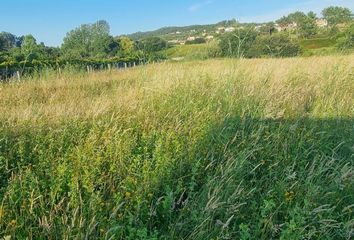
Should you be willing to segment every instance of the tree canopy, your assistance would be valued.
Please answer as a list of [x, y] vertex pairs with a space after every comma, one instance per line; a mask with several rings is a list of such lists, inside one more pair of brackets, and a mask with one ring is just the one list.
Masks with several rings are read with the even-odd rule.
[[137, 43], [138, 49], [146, 52], [149, 53], [157, 52], [162, 50], [167, 49], [168, 45], [167, 41], [159, 37], [150, 37], [142, 40]]
[[10, 33], [6, 32], [1, 32], [0, 35], [0, 51], [7, 51], [12, 48], [17, 46], [17, 37], [14, 35]]
[[354, 23], [353, 23], [345, 30], [344, 35], [344, 36], [340, 38], [337, 45], [338, 49], [343, 50], [341, 51], [346, 51], [352, 49], [354, 49]]
[[249, 29], [239, 29], [235, 32], [227, 34], [226, 34], [221, 38], [219, 46], [223, 55], [229, 57], [236, 57], [238, 58], [245, 57], [249, 56], [249, 51], [254, 42], [256, 38], [258, 33], [251, 28], [247, 28]]
[[117, 52], [118, 48], [118, 44], [110, 34], [110, 27], [108, 23], [104, 20], [100, 20], [93, 24], [84, 24], [77, 28], [69, 32], [64, 39], [61, 49], [64, 57], [71, 58], [98, 58], [103, 57], [114, 56]]
[[273, 35], [261, 35], [257, 37], [255, 41], [250, 50], [250, 55], [253, 57], [260, 57], [264, 56], [277, 57], [292, 57], [297, 56], [300, 52], [300, 46], [298, 42], [289, 38], [287, 34], [275, 34]]
[[129, 56], [133, 53], [135, 49], [135, 45], [134, 41], [127, 37], [123, 36], [121, 38], [120, 36], [117, 40], [119, 47], [120, 50], [119, 53], [120, 56], [125, 57]]
[[353, 19], [353, 15], [352, 11], [348, 8], [336, 6], [330, 6], [332, 7], [325, 8], [322, 12], [322, 14], [327, 21], [331, 26], [343, 23], [347, 23], [351, 21]]

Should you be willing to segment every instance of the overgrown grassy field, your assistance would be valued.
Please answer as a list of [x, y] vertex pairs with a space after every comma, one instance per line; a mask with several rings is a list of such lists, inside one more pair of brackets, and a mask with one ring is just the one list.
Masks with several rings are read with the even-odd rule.
[[302, 56], [322, 56], [337, 55], [341, 55], [342, 53], [338, 51], [337, 47], [336, 49], [337, 40], [333, 38], [334, 39], [326, 38], [317, 38], [315, 39], [306, 39], [301, 41], [300, 44], [302, 48]]
[[215, 60], [149, 65], [123, 71], [101, 72], [89, 74], [67, 72], [60, 76], [50, 72], [34, 79], [0, 85], [0, 236], [20, 239], [353, 239], [354, 232], [354, 55], [346, 56], [281, 59], [229, 60]]
[[324, 38], [318, 38], [314, 39], [306, 39], [301, 41], [301, 46], [306, 49], [312, 49], [327, 48], [332, 47], [334, 48], [336, 44], [336, 39]]
[[170, 59], [179, 58], [183, 58], [183, 60], [200, 60], [209, 59], [220, 55], [220, 54], [217, 41], [213, 41], [208, 43], [203, 44], [181, 45], [174, 46], [163, 51], [163, 55], [164, 54]]

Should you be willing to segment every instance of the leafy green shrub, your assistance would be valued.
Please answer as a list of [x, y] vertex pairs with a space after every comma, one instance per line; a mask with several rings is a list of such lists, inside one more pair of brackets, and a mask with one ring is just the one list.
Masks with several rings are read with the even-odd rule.
[[352, 24], [345, 30], [344, 35], [344, 36], [338, 39], [338, 41], [337, 48], [342, 51], [346, 51], [349, 50], [354, 49], [354, 24]]
[[270, 36], [258, 36], [255, 41], [254, 44], [250, 50], [250, 55], [253, 57], [269, 56], [272, 57], [292, 57], [297, 56], [300, 52], [300, 44], [297, 42], [290, 39], [287, 35], [281, 34], [275, 34]]
[[150, 37], [137, 42], [137, 48], [142, 51], [149, 53], [158, 52], [168, 48], [168, 42], [163, 39], [159, 37]]
[[255, 41], [258, 34], [257, 32], [252, 29], [239, 29], [233, 33], [229, 33], [222, 36], [219, 44], [222, 55], [226, 57], [235, 57], [239, 58], [244, 57], [249, 57], [250, 53], [249, 52]]

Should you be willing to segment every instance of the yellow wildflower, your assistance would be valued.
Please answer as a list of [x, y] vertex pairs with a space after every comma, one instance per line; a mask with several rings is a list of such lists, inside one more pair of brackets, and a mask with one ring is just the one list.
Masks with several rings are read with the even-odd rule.
[[3, 207], [0, 207], [0, 221], [2, 219], [4, 215], [4, 211]]
[[133, 195], [129, 192], [126, 192], [125, 195], [126, 198], [129, 198]]
[[285, 198], [287, 202], [290, 202], [294, 199], [295, 195], [293, 191], [287, 191], [285, 194]]

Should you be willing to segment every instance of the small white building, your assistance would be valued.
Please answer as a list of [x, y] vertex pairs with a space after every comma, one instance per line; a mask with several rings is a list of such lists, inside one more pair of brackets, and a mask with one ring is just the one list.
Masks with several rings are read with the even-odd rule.
[[210, 35], [208, 35], [208, 37], [207, 35], [205, 39], [208, 40], [213, 40], [214, 38], [214, 36]]
[[316, 19], [316, 25], [321, 28], [327, 27], [328, 25], [328, 21], [325, 19]]
[[196, 37], [192, 36], [191, 36], [187, 38], [187, 41], [192, 41], [196, 40]]
[[283, 27], [278, 24], [275, 24], [274, 26], [277, 31], [279, 32], [283, 31]]
[[227, 27], [226, 29], [225, 27], [225, 32], [230, 33], [230, 32], [234, 32], [236, 29], [233, 27]]
[[264, 24], [260, 25], [255, 26], [255, 28], [254, 29], [259, 32], [261, 29], [261, 28], [266, 26], [266, 24]]
[[293, 22], [291, 23], [286, 25], [286, 29], [291, 30], [293, 30], [297, 28], [298, 26], [299, 25], [295, 22]]
[[168, 42], [168, 43], [173, 44], [178, 44], [179, 42], [179, 40], [171, 40], [169, 41]]
[[216, 31], [217, 34], [221, 34], [225, 32], [225, 27], [218, 27]]
[[283, 24], [276, 24], [274, 25], [275, 29], [279, 32], [291, 30], [293, 30], [297, 29], [298, 25], [296, 22], [291, 22], [293, 23]]

